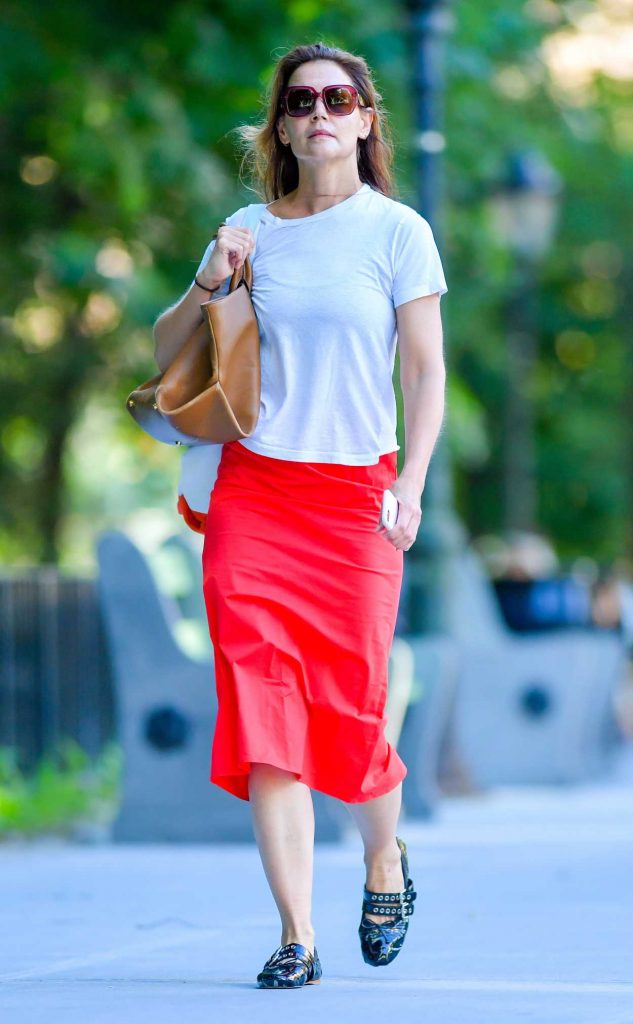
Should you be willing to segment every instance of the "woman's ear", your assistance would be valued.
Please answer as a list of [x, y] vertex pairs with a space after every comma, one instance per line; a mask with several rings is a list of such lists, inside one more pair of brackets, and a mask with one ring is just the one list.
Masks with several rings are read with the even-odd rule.
[[361, 117], [365, 125], [367, 125], [367, 128], [364, 134], [359, 137], [366, 139], [370, 133], [374, 117], [374, 112], [373, 108], [369, 107], [363, 107]]
[[276, 126], [278, 135], [283, 145], [287, 145], [289, 140], [285, 136], [285, 129], [283, 119], [282, 117], [278, 119]]

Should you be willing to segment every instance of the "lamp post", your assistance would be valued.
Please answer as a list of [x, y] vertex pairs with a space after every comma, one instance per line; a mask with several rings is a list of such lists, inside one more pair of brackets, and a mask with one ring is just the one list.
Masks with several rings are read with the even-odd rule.
[[537, 525], [537, 501], [533, 380], [538, 354], [535, 302], [536, 292], [534, 280], [536, 266], [551, 244], [557, 219], [560, 178], [541, 154], [531, 151], [514, 151], [508, 158], [505, 174], [489, 200], [493, 229], [501, 243], [513, 254], [515, 263], [515, 282], [508, 307], [507, 358], [507, 385], [505, 398], [503, 450], [504, 530], [534, 530]]
[[[456, 553], [464, 544], [464, 531], [454, 512], [451, 473], [445, 437], [442, 432], [437, 441], [427, 474], [422, 502], [423, 518], [416, 540], [407, 554], [408, 628], [411, 633], [445, 633], [449, 631], [451, 589], [454, 585], [452, 569]], [[447, 0], [405, 0], [409, 21], [413, 61], [413, 78], [415, 106], [415, 170], [419, 211], [429, 221], [439, 245], [439, 211], [441, 207], [443, 182], [441, 154], [446, 145], [443, 130], [443, 36], [451, 29], [452, 17]]]

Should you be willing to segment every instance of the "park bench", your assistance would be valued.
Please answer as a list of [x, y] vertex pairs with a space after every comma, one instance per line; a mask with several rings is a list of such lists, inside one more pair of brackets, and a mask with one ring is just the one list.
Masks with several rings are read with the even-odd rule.
[[475, 551], [466, 549], [458, 556], [452, 590], [450, 635], [458, 650], [459, 666], [454, 718], [456, 745], [476, 785], [509, 784], [571, 783], [604, 775], [611, 768], [619, 737], [615, 716], [615, 694], [622, 681], [627, 657], [625, 644], [616, 632], [582, 627], [526, 634], [514, 633], [505, 622], [491, 583]]

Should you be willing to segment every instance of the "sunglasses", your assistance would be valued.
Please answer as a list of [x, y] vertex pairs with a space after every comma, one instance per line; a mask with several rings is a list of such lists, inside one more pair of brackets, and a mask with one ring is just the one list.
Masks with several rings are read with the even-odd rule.
[[357, 105], [366, 106], [359, 96], [356, 88], [351, 85], [343, 84], [326, 86], [320, 92], [309, 86], [290, 86], [283, 93], [280, 100], [280, 106], [290, 117], [301, 117], [311, 114], [315, 108], [317, 97], [322, 96], [324, 104], [328, 112], [335, 115], [348, 115], [355, 109]]

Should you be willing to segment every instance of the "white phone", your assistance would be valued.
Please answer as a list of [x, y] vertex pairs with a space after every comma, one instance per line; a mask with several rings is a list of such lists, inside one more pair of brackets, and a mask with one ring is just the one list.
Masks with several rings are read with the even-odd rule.
[[383, 494], [381, 513], [381, 523], [386, 529], [390, 529], [395, 525], [398, 516], [399, 504], [398, 500], [391, 490], [387, 489]]

